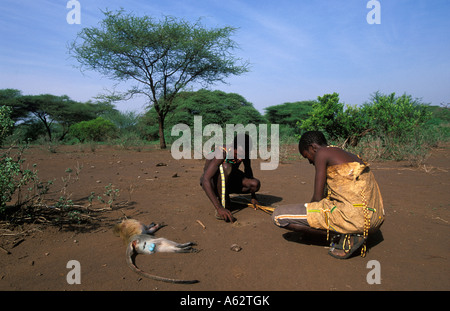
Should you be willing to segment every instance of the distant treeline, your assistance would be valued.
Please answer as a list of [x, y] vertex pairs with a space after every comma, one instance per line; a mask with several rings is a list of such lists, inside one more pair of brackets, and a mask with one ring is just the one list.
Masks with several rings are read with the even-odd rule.
[[[384, 94], [377, 92], [371, 95], [368, 101], [358, 106], [348, 106], [340, 102], [338, 93], [323, 95], [314, 100], [292, 102], [266, 107], [262, 115], [252, 104], [239, 94], [201, 89], [194, 92], [180, 92], [165, 119], [165, 136], [169, 143], [177, 138], [169, 136], [172, 126], [181, 122], [193, 127], [194, 116], [202, 116], [202, 125], [217, 124], [223, 126], [227, 124], [280, 124], [280, 141], [287, 143], [296, 143], [302, 132], [309, 130], [322, 130], [329, 140], [344, 147], [354, 148], [361, 147], [361, 143], [376, 145], [381, 149], [379, 157], [400, 159], [396, 146], [415, 146], [432, 147], [449, 138], [450, 111], [448, 107], [429, 105], [409, 95]], [[19, 89], [1, 89], [0, 94], [0, 106], [7, 106], [11, 108], [11, 118], [14, 124], [11, 135], [4, 139], [3, 144], [15, 142], [32, 142], [55, 141], [68, 144], [91, 142], [108, 142], [132, 140], [149, 142], [158, 140], [159, 131], [158, 116], [155, 110], [151, 107], [144, 113], [118, 111], [112, 103], [99, 101], [82, 103], [73, 100], [66, 96], [57, 96], [49, 94], [35, 95], [23, 95]]]

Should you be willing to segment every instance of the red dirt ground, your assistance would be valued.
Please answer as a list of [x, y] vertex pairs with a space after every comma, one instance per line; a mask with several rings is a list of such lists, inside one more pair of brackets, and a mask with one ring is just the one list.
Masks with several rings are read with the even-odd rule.
[[[326, 241], [303, 237], [276, 227], [267, 213], [249, 208], [235, 209], [234, 214], [238, 221], [233, 224], [215, 220], [213, 207], [198, 184], [204, 162], [200, 160], [173, 160], [169, 150], [122, 150], [117, 147], [98, 146], [94, 152], [85, 147], [59, 147], [54, 154], [40, 147], [30, 148], [26, 154], [26, 164], [36, 163], [41, 180], [55, 179], [54, 191], [62, 188], [62, 177], [67, 177], [67, 169], [81, 168], [78, 182], [73, 177], [67, 191], [76, 204], [88, 205], [87, 198], [92, 191], [101, 195], [110, 182], [120, 190], [120, 197], [115, 201], [113, 210], [101, 213], [99, 225], [78, 230], [34, 224], [16, 228], [12, 231], [0, 229], [0, 290], [7, 291], [85, 290], [211, 291], [223, 291], [386, 290], [449, 290], [450, 227], [449, 148], [435, 149], [424, 166], [417, 168], [408, 167], [405, 162], [380, 162], [371, 164], [382, 193], [385, 205], [386, 219], [379, 234], [369, 237], [369, 250], [366, 257], [355, 256], [347, 260], [337, 260], [328, 255]], [[190, 285], [170, 284], [142, 278], [130, 270], [125, 263], [125, 246], [119, 238], [112, 235], [111, 227], [125, 215], [146, 222], [163, 222], [168, 224], [155, 235], [181, 242], [196, 241], [200, 253], [139, 255], [136, 260], [137, 265], [147, 272], [171, 278], [199, 279], [199, 283]], [[299, 157], [294, 146], [289, 149], [290, 156], [273, 171], [260, 171], [259, 159], [253, 162], [254, 175], [262, 181], [259, 198], [261, 203], [285, 204], [308, 201], [312, 195], [315, 168]], [[69, 260], [78, 260], [81, 266], [81, 284], [68, 285], [66, 277], [70, 270], [66, 266]], [[371, 259], [380, 262], [381, 284], [368, 284], [366, 276], [372, 270], [366, 266]], [[238, 253], [229, 249], [233, 243], [243, 248]], [[59, 191], [48, 197], [59, 198]], [[168, 166], [155, 166], [162, 161]], [[93, 207], [105, 207], [98, 202]]]

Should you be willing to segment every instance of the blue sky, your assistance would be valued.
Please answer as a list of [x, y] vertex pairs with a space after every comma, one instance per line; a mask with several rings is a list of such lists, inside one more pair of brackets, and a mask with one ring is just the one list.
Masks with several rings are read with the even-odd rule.
[[[194, 21], [202, 17], [202, 23], [208, 27], [218, 27], [231, 26], [239, 28], [233, 38], [241, 47], [235, 54], [251, 63], [251, 71], [241, 76], [228, 78], [228, 84], [215, 84], [209, 88], [241, 94], [261, 112], [268, 106], [296, 101], [314, 99], [324, 94], [338, 92], [343, 103], [350, 105], [358, 105], [368, 100], [375, 91], [386, 93], [409, 94], [433, 105], [450, 102], [450, 0], [379, 0], [381, 7], [381, 24], [367, 24], [366, 17], [370, 10], [366, 7], [368, 0], [190, 0], [78, 0], [81, 5], [81, 24], [67, 24], [66, 17], [70, 10], [66, 6], [68, 0], [1, 0], [0, 7], [0, 88], [13, 88], [21, 90], [24, 95], [49, 93], [56, 95], [67, 95], [74, 100], [87, 101], [113, 87], [115, 82], [107, 79], [94, 72], [81, 73], [75, 66], [77, 62], [67, 54], [67, 45], [83, 27], [96, 26], [104, 16], [100, 10], [123, 8], [138, 15], [148, 15], [158, 18], [164, 15], [170, 15]], [[115, 104], [119, 110], [143, 112], [146, 104], [143, 97]]]

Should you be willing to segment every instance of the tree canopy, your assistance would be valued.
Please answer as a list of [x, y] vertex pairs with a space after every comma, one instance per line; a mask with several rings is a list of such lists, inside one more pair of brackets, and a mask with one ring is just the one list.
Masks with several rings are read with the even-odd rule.
[[270, 123], [275, 124], [286, 125], [293, 128], [296, 126], [297, 122], [308, 118], [313, 106], [317, 101], [309, 101], [288, 102], [278, 105], [270, 106], [265, 108], [265, 116]]
[[70, 126], [76, 123], [96, 118], [99, 114], [114, 110], [111, 104], [102, 102], [96, 103], [89, 102], [85, 103], [78, 102], [71, 99], [66, 95], [58, 96], [50, 94], [30, 95], [21, 95], [21, 91], [13, 89], [2, 89], [0, 92], [0, 104], [12, 108], [11, 119], [15, 122], [20, 121], [25, 124], [32, 124], [39, 122], [44, 128], [47, 136], [50, 140], [54, 139], [55, 126], [57, 125], [59, 130], [59, 135], [58, 140], [62, 140], [67, 135]]
[[80, 64], [81, 69], [97, 71], [109, 78], [120, 81], [132, 80], [137, 84], [120, 96], [124, 98], [138, 94], [146, 96], [150, 104], [156, 112], [159, 126], [160, 148], [166, 148], [164, 133], [164, 121], [171, 108], [175, 96], [188, 85], [194, 83], [205, 85], [223, 81], [231, 75], [239, 75], [248, 71], [248, 64], [240, 59], [235, 57], [232, 52], [239, 46], [230, 38], [237, 29], [232, 27], [215, 28], [207, 29], [199, 21], [192, 23], [185, 20], [167, 16], [159, 20], [146, 16], [139, 16], [119, 10], [115, 12], [108, 11], [104, 12], [105, 17], [98, 27], [84, 28], [70, 46], [70, 52]]
[[[265, 118], [254, 108], [252, 103], [248, 102], [245, 98], [238, 94], [234, 93], [227, 93], [217, 90], [213, 91], [202, 89], [195, 92], [180, 92], [175, 98], [169, 114], [165, 123], [169, 129], [176, 124], [181, 123], [186, 124], [192, 128], [194, 125], [194, 116], [202, 116], [202, 120], [203, 126], [210, 124], [217, 124], [223, 127], [227, 124], [241, 124], [246, 125], [250, 123], [258, 124], [267, 122]], [[156, 112], [152, 107], [145, 115], [142, 120], [143, 125], [146, 127], [146, 131], [149, 138], [153, 138], [157, 133]]]

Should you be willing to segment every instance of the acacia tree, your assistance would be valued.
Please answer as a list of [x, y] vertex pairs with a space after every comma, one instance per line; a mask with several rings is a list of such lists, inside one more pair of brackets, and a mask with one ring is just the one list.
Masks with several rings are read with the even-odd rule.
[[97, 113], [109, 109], [109, 105], [102, 103], [95, 104], [89, 103], [82, 103], [71, 100], [67, 95], [59, 96], [48, 94], [43, 94], [39, 95], [28, 95], [19, 97], [14, 100], [10, 100], [7, 105], [13, 108], [17, 116], [17, 120], [26, 121], [39, 120], [45, 128], [49, 140], [53, 139], [54, 130], [53, 126], [56, 124], [61, 128], [61, 134], [58, 140], [63, 140], [69, 130], [70, 125], [86, 120], [94, 119]]
[[140, 17], [120, 10], [116, 12], [107, 11], [103, 12], [105, 16], [98, 27], [83, 28], [75, 40], [69, 45], [69, 51], [80, 64], [81, 69], [94, 70], [110, 78], [121, 82], [129, 80], [135, 82], [134, 86], [120, 94], [115, 94], [114, 98], [127, 99], [138, 94], [148, 97], [149, 106], [154, 108], [158, 116], [160, 145], [162, 149], [166, 148], [164, 133], [164, 121], [168, 112], [177, 93], [189, 84], [198, 83], [202, 86], [222, 81], [230, 75], [239, 75], [248, 71], [248, 63], [236, 58], [231, 52], [239, 46], [230, 38], [237, 28], [229, 27], [207, 29], [198, 21], [194, 23], [173, 17], [165, 16], [160, 21], [147, 16]]

